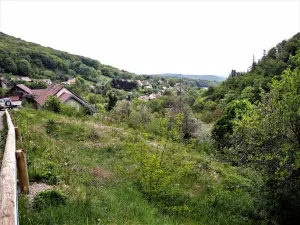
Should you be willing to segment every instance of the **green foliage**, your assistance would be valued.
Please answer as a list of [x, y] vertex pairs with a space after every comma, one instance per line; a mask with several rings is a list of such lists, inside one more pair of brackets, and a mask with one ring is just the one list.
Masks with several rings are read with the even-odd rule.
[[54, 120], [50, 119], [51, 120], [48, 120], [45, 126], [46, 132], [46, 133], [51, 135], [55, 135], [57, 130], [57, 124]]
[[168, 79], [168, 83], [172, 88], [176, 83], [176, 79], [174, 78], [170, 78]]
[[[124, 164], [122, 167], [130, 168], [129, 174], [137, 179], [142, 190], [149, 198], [151, 200], [153, 196], [158, 195], [169, 190], [171, 185], [173, 185], [185, 174], [189, 172], [190, 168], [190, 164], [185, 158], [185, 152], [183, 148], [168, 144], [168, 140], [180, 141], [181, 137], [180, 126], [183, 119], [182, 115], [179, 115], [174, 118], [174, 122], [170, 130], [166, 129], [166, 124], [162, 124], [161, 130], [162, 134], [168, 137], [165, 143], [161, 145], [154, 146], [146, 142], [145, 137], [132, 137], [126, 141], [122, 154], [126, 154], [123, 156]], [[167, 123], [164, 119], [163, 123]]]
[[43, 82], [25, 82], [27, 83], [23, 84], [31, 89], [45, 89], [47, 88], [47, 84]]
[[11, 57], [4, 57], [2, 61], [0, 63], [0, 67], [2, 67], [4, 71], [4, 72], [8, 73], [17, 74], [18, 70], [18, 69], [14, 61]]
[[298, 200], [300, 195], [298, 191], [300, 186], [299, 180], [300, 162], [299, 152], [300, 146], [300, 119], [299, 110], [300, 100], [299, 95], [300, 85], [300, 68], [293, 70], [288, 69], [284, 72], [280, 81], [273, 79], [272, 83], [270, 86], [270, 92], [262, 94], [262, 102], [257, 105], [248, 108], [245, 114], [240, 114], [234, 121], [234, 130], [235, 140], [237, 144], [234, 150], [234, 154], [250, 163], [254, 164], [265, 173], [266, 185], [265, 193], [268, 200], [267, 209], [270, 217], [267, 219], [274, 219], [283, 223], [289, 223], [298, 219], [299, 202]]
[[132, 110], [131, 102], [126, 100], [122, 100], [124, 101], [119, 101], [113, 110], [113, 114], [117, 116], [122, 119], [129, 118], [130, 115]]
[[135, 110], [132, 110], [128, 119], [128, 124], [130, 127], [137, 128], [144, 127], [152, 120], [153, 116], [150, 109], [144, 104], [141, 104], [137, 106]]
[[61, 105], [62, 105], [61, 101], [55, 96], [50, 96], [45, 103], [43, 107], [48, 110], [52, 111], [56, 113], [60, 113], [61, 109]]
[[205, 110], [212, 111], [216, 109], [217, 105], [217, 103], [213, 101], [206, 101], [204, 107]]
[[108, 97], [107, 110], [110, 111], [114, 108], [118, 100], [118, 99], [115, 94], [116, 93], [109, 92]]
[[86, 115], [85, 108], [82, 107], [78, 110], [72, 106], [65, 104], [61, 104], [60, 109], [60, 114], [69, 116], [70, 117], [84, 117], [82, 116]]
[[59, 177], [51, 171], [45, 171], [45, 169], [41, 168], [35, 168], [34, 166], [34, 168], [30, 170], [28, 174], [30, 183], [31, 182], [40, 182], [45, 183], [51, 185], [57, 185], [59, 182]]
[[31, 66], [29, 62], [25, 59], [20, 59], [22, 60], [19, 60], [16, 62], [18, 70], [18, 74], [21, 75], [26, 76], [30, 75], [31, 70]]
[[223, 111], [222, 115], [216, 122], [212, 131], [212, 137], [219, 148], [228, 148], [232, 146], [232, 142], [231, 138], [233, 133], [233, 122], [241, 113], [247, 111], [250, 107], [251, 109], [251, 104], [247, 99], [245, 100], [237, 100], [233, 101], [229, 104], [227, 106]]
[[204, 111], [205, 103], [203, 98], [199, 96], [195, 101], [192, 107], [194, 111], [199, 112], [201, 112], [203, 109]]
[[39, 210], [43, 209], [47, 207], [56, 206], [64, 204], [66, 204], [67, 196], [60, 191], [58, 190], [47, 190], [41, 192], [36, 196], [35, 197], [33, 201], [32, 206], [34, 209]]
[[21, 40], [21, 39], [10, 36], [0, 32], [0, 72], [12, 73], [12, 74], [17, 75], [28, 76], [38, 78], [47, 78], [61, 81], [65, 81], [69, 79], [71, 74], [72, 77], [82, 76], [85, 79], [94, 82], [101, 80], [101, 76], [112, 77], [124, 79], [131, 79], [134, 75], [132, 73], [102, 64], [96, 60], [81, 56], [75, 55], [45, 47], [32, 43]]

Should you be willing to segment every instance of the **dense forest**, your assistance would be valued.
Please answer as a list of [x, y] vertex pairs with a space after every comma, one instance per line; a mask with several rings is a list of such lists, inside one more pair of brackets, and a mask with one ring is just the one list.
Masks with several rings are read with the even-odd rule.
[[113, 78], [118, 77], [116, 78], [131, 79], [133, 74], [110, 66], [101, 64], [99, 61], [91, 59], [87, 57], [73, 55], [66, 52], [60, 51], [47, 47], [47, 48], [34, 43], [26, 42], [22, 40], [5, 34], [0, 32], [0, 72], [10, 73], [22, 76], [28, 76], [34, 78], [44, 78], [55, 79], [65, 81], [72, 77], [79, 75], [85, 79], [91, 81], [98, 81], [101, 75]]
[[[92, 116], [85, 111], [77, 111], [67, 107], [55, 98], [48, 99], [43, 110], [34, 110], [29, 102], [24, 103], [23, 109], [13, 112], [13, 117], [24, 132], [24, 147], [28, 155], [28, 168], [30, 181], [55, 186], [55, 191], [44, 191], [31, 200], [24, 196], [20, 196], [20, 224], [228, 224], [298, 224], [300, 205], [300, 93], [300, 33], [266, 51], [260, 60], [252, 62], [247, 72], [232, 70], [228, 79], [219, 84], [205, 81], [184, 78], [137, 75], [102, 64], [95, 60], [58, 51], [14, 38], [4, 34], [0, 34], [0, 69], [6, 80], [16, 74], [36, 78], [50, 78], [58, 82], [76, 77], [76, 84], [67, 87], [79, 95], [96, 110]], [[139, 98], [152, 95], [151, 99]], [[44, 143], [38, 141], [42, 136]]]

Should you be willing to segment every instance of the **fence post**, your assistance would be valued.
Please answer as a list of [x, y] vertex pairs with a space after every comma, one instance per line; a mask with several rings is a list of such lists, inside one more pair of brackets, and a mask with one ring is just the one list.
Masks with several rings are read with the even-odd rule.
[[16, 137], [21, 147], [23, 147], [22, 144], [22, 138], [21, 134], [20, 129], [19, 127], [15, 127], [15, 129]]
[[26, 156], [23, 150], [21, 149], [16, 151], [17, 167], [18, 170], [19, 184], [21, 192], [21, 193], [25, 194], [29, 194], [29, 182], [27, 169]]

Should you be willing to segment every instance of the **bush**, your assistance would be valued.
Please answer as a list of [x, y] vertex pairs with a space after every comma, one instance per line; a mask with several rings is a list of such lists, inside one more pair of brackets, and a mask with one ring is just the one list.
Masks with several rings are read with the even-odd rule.
[[61, 109], [61, 105], [62, 105], [61, 101], [55, 96], [50, 96], [47, 100], [44, 105], [44, 108], [50, 111], [52, 111], [56, 113], [60, 113]]
[[216, 109], [217, 105], [217, 103], [213, 101], [207, 101], [205, 104], [204, 109], [210, 111], [212, 111]]
[[52, 135], [56, 135], [57, 128], [57, 124], [54, 120], [50, 119], [50, 121], [49, 119], [45, 125], [46, 133]]
[[150, 109], [145, 105], [139, 105], [136, 110], [132, 111], [128, 120], [128, 124], [130, 127], [137, 128], [140, 126], [145, 126], [152, 120], [153, 116]]
[[47, 190], [41, 192], [36, 196], [35, 197], [33, 201], [33, 208], [39, 210], [50, 206], [54, 206], [66, 204], [67, 196], [58, 190]]
[[197, 112], [201, 112], [204, 108], [205, 104], [204, 99], [200, 97], [198, 97], [194, 103], [192, 107], [193, 110]]

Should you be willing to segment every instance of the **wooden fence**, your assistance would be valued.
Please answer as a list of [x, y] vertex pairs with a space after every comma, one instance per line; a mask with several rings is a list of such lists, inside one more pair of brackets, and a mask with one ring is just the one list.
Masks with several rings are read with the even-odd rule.
[[15, 128], [13, 124], [10, 115], [6, 109], [6, 114], [8, 130], [5, 148], [4, 155], [2, 161], [0, 176], [0, 225], [14, 225], [18, 224], [17, 195], [17, 183], [16, 160], [16, 143]]

